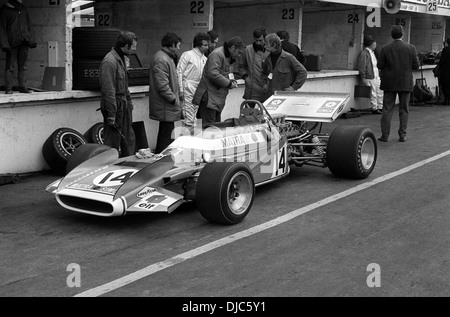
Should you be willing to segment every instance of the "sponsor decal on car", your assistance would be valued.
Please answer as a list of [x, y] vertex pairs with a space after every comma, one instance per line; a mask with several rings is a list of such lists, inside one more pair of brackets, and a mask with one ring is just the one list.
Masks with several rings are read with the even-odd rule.
[[325, 102], [324, 105], [319, 108], [317, 112], [320, 113], [334, 113], [335, 109], [340, 103], [340, 101], [334, 100], [329, 100]]
[[130, 179], [133, 175], [137, 173], [139, 171], [136, 169], [119, 169], [121, 170], [110, 171], [106, 173], [102, 174], [94, 179], [93, 184], [97, 186], [104, 187], [117, 187], [121, 186]]
[[117, 188], [105, 187], [96, 186], [91, 184], [84, 184], [76, 183], [69, 186], [68, 185], [68, 189], [72, 189], [83, 190], [101, 193], [107, 194], [113, 196], [114, 196], [117, 191]]
[[273, 99], [266, 107], [267, 110], [276, 110], [287, 100], [285, 99]]
[[[178, 199], [173, 198], [163, 194], [156, 189], [150, 193], [149, 196], [145, 196], [145, 198], [136, 203], [133, 207], [145, 211], [167, 211], [170, 206], [175, 203]], [[149, 189], [152, 187], [148, 187]]]
[[143, 198], [157, 191], [155, 188], [151, 187], [145, 187], [142, 191], [137, 194], [138, 199], [139, 198]]

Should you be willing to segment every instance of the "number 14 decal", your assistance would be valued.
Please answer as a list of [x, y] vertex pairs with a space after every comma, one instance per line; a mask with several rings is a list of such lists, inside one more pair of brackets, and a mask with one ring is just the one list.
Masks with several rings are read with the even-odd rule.
[[274, 169], [275, 169], [273, 176], [274, 177], [280, 176], [286, 173], [287, 163], [286, 156], [287, 158], [287, 152], [286, 154], [287, 149], [284, 145], [276, 154], [274, 159], [275, 159]]
[[122, 185], [131, 178], [134, 174], [138, 172], [138, 170], [130, 169], [125, 169], [123, 170], [118, 170], [103, 174], [94, 179], [93, 183], [97, 186], [106, 187], [111, 187], [120, 186]]

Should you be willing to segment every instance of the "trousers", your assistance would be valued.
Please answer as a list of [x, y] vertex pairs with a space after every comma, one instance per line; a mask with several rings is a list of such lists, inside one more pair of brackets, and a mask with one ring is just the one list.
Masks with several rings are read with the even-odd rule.
[[117, 110], [115, 120], [117, 127], [113, 127], [108, 124], [106, 119], [107, 117], [106, 113], [102, 112], [104, 119], [104, 133], [103, 137], [104, 141], [104, 144], [116, 149], [119, 153], [121, 158], [122, 157], [130, 156], [135, 154], [135, 144], [136, 146], [135, 134], [132, 126], [133, 120], [132, 113], [133, 109], [133, 105], [128, 105], [126, 101], [120, 99], [116, 99], [117, 106]]
[[397, 95], [399, 96], [399, 122], [400, 120], [399, 126], [398, 133], [400, 137], [405, 136], [408, 125], [409, 113], [409, 103], [411, 95], [411, 92], [407, 91], [396, 92], [388, 91], [384, 91], [383, 106], [383, 111], [381, 119], [381, 127], [382, 137], [387, 139], [389, 136], [391, 128], [391, 123], [395, 108], [395, 103]]
[[6, 53], [5, 66], [5, 86], [6, 90], [12, 89], [14, 85], [14, 68], [17, 63], [18, 69], [18, 83], [19, 87], [25, 87], [25, 73], [27, 69], [26, 63], [28, 58], [29, 47], [27, 43], [23, 43], [18, 46], [13, 48]]
[[383, 107], [383, 96], [384, 96], [383, 92], [380, 88], [381, 79], [377, 78], [375, 79], [368, 79], [369, 86], [371, 86], [371, 92], [370, 103], [373, 111], [374, 110], [381, 110]]

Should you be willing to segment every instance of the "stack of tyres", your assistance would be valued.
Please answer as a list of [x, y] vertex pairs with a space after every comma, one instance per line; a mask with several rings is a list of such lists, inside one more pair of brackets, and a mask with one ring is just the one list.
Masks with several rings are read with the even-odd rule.
[[114, 46], [117, 38], [121, 30], [116, 28], [78, 27], [73, 29], [72, 50], [73, 48], [73, 63], [72, 67], [73, 79], [73, 90], [100, 90], [98, 69], [104, 57]]

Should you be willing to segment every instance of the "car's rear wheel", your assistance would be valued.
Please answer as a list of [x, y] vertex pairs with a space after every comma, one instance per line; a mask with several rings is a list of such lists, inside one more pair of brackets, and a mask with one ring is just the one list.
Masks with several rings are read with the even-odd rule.
[[355, 126], [340, 126], [331, 133], [328, 143], [327, 150], [327, 163], [330, 170], [335, 176], [354, 179], [362, 179], [368, 177], [372, 172], [375, 167], [377, 159], [377, 144], [375, 136], [371, 130], [365, 127]]
[[69, 158], [67, 164], [66, 170], [66, 174], [70, 173], [72, 170], [84, 162], [95, 156], [107, 151], [111, 149], [111, 147], [106, 145], [89, 143], [90, 144], [84, 144], [77, 148]]
[[201, 172], [198, 180], [196, 192], [196, 203], [202, 216], [209, 221], [229, 225], [236, 224], [242, 221], [248, 214], [251, 208], [253, 202], [255, 190], [254, 181], [251, 170], [245, 163], [225, 162], [213, 162], [205, 166]]

